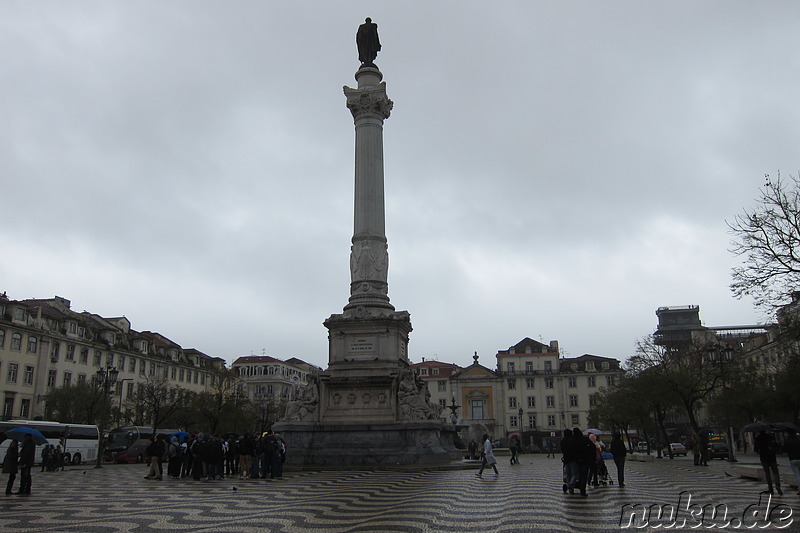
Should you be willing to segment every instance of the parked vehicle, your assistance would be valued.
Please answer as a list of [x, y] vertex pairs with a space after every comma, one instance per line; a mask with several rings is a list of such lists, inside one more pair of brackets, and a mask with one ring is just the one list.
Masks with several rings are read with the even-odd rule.
[[708, 444], [708, 459], [727, 459], [729, 456], [729, 449], [726, 443], [722, 442], [713, 442]]
[[670, 448], [673, 456], [687, 456], [687, 448], [681, 443], [669, 443], [669, 449], [665, 448], [663, 454], [668, 456]]
[[638, 442], [635, 449], [636, 452], [645, 453], [647, 453], [647, 449], [648, 447], [646, 442]]

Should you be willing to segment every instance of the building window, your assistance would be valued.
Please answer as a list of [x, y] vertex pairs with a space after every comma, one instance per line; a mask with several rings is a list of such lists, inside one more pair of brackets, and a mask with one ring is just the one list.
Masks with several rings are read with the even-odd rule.
[[38, 341], [36, 337], [32, 335], [28, 335], [27, 353], [36, 353], [37, 351], [37, 343]]
[[525, 364], [525, 373], [528, 374], [532, 374], [533, 372], [533, 362], [531, 361], [526, 361]]
[[113, 367], [115, 358], [113, 353], [109, 353], [106, 358], [106, 366], [109, 367]]
[[69, 344], [68, 343], [67, 348], [66, 360], [71, 361], [75, 360], [74, 359], [75, 349], [75, 345], [73, 344]]
[[129, 371], [131, 372], [135, 372], [136, 370], [136, 364], [137, 360], [133, 357], [131, 357], [129, 361]]
[[508, 389], [510, 390], [514, 390], [516, 387], [516, 380], [514, 379], [509, 379], [507, 380], [508, 384]]
[[510, 418], [510, 427], [518, 427], [518, 425], [519, 421], [517, 416], [515, 415], [511, 415]]
[[597, 394], [592, 394], [590, 395], [589, 396], [589, 406], [592, 407], [596, 406], [597, 405], [597, 401], [596, 398]]
[[127, 384], [126, 398], [130, 398], [134, 393], [134, 388], [135, 384], [132, 381]]
[[139, 366], [141, 375], [146, 375], [146, 371], [147, 363], [144, 359], [140, 364]]
[[[173, 381], [176, 380], [177, 376], [177, 369], [176, 367], [172, 367], [171, 370], [171, 378]], [[236, 369], [240, 371], [241, 371], [241, 368]]]
[[11, 350], [18, 351], [22, 350], [21, 349], [21, 345], [22, 335], [19, 333], [14, 333], [12, 334], [11, 343]]
[[5, 339], [5, 329], [0, 328], [0, 348], [4, 347]]
[[535, 406], [535, 397], [531, 396], [527, 397], [527, 406], [530, 408], [534, 408]]
[[578, 407], [578, 396], [576, 395], [569, 395], [569, 403], [570, 407]]
[[180, 369], [179, 374], [179, 381], [183, 382], [185, 377], [185, 373], [184, 369]]
[[10, 383], [16, 383], [17, 381], [18, 367], [18, 363], [9, 363], [8, 367], [7, 382]]
[[571, 421], [573, 426], [578, 426], [579, 424], [579, 415], [577, 414], [572, 414], [571, 417]]
[[195, 371], [193, 377], [193, 383], [197, 384], [198, 382], [198, 376], [199, 372], [197, 371]]
[[508, 362], [507, 365], [507, 372], [510, 374], [514, 374], [515, 372], [515, 363], [513, 362]]
[[80, 363], [83, 364], [88, 364], [88, 348], [82, 348], [80, 354]]
[[65, 371], [63, 375], [63, 387], [67, 387], [71, 385], [71, 372], [69, 372]]
[[602, 370], [608, 370], [609, 368], [609, 363], [607, 362], [602, 362], [601, 365]]
[[577, 378], [573, 376], [570, 376], [568, 379], [568, 387], [572, 388], [576, 388], [577, 386]]
[[549, 373], [552, 372], [552, 361], [547, 360], [544, 362], [545, 372]]
[[471, 419], [484, 419], [484, 400], [471, 400]]
[[420, 375], [423, 376], [427, 376], [428, 374], [428, 368], [423, 368], [425, 367], [421, 368], [420, 369]]
[[586, 370], [589, 371], [595, 371], [595, 366], [594, 361], [587, 361], [586, 364]]
[[155, 364], [151, 362], [151, 363], [149, 366], [149, 375], [151, 376], [155, 376], [156, 369], [156, 365]]
[[164, 367], [163, 372], [163, 377], [165, 380], [169, 378], [169, 367]]
[[95, 350], [93, 360], [93, 365], [99, 367], [101, 366], [101, 360], [102, 352], [99, 350]]
[[435, 367], [431, 369], [431, 375], [435, 376], [439, 375], [439, 370], [441, 370], [437, 367]]
[[23, 383], [26, 385], [32, 385], [33, 383], [34, 371], [34, 367], [32, 366], [25, 366], [24, 376], [23, 379]]
[[531, 430], [535, 430], [536, 428], [536, 416], [534, 415], [529, 415], [528, 418], [528, 424]]
[[52, 388], [56, 386], [57, 371], [54, 369], [48, 370], [47, 387], [48, 387]]
[[445, 380], [439, 380], [437, 383], [438, 392], [446, 392], [447, 388], [447, 381]]
[[14, 397], [5, 397], [4, 401], [3, 414], [3, 419], [8, 419], [12, 418], [13, 414], [14, 401]]
[[22, 399], [21, 402], [19, 415], [21, 419], [27, 419], [30, 415], [30, 411], [31, 399]]
[[54, 361], [58, 361], [58, 360], [60, 353], [60, 343], [58, 342], [53, 342], [53, 343], [51, 347], [51, 359]]
[[511, 397], [507, 400], [509, 400], [509, 408], [517, 408], [517, 398], [515, 397]]
[[606, 378], [607, 384], [610, 388], [611, 387], [615, 385], [615, 377], [613, 376], [607, 376]]
[[550, 389], [552, 389], [554, 386], [554, 379], [551, 377], [546, 377], [545, 380], [545, 388]]
[[533, 389], [534, 387], [534, 381], [536, 381], [532, 378], [527, 378], [526, 381], [526, 387], [529, 389]]
[[439, 399], [438, 401], [439, 405], [441, 408], [445, 408], [446, 406], [446, 400], [444, 399]]
[[69, 334], [75, 335], [77, 332], [77, 323], [73, 322], [69, 322], [68, 325], [68, 330]]
[[587, 377], [588, 387], [595, 387], [595, 376], [589, 376]]
[[87, 382], [87, 378], [86, 374], [80, 373], [78, 375], [78, 383], [82, 383], [82, 384]]
[[552, 408], [556, 406], [555, 405], [554, 396], [550, 395], [549, 395], [547, 396], [546, 397], [546, 404], [548, 408]]
[[556, 424], [556, 419], [555, 415], [547, 415], [547, 421], [548, 427], [554, 427]]
[[122, 354], [120, 354], [119, 359], [119, 367], [120, 371], [124, 371], [125, 365], [125, 356]]
[[206, 375], [205, 373], [201, 375], [200, 382], [201, 385], [205, 385], [206, 379]]

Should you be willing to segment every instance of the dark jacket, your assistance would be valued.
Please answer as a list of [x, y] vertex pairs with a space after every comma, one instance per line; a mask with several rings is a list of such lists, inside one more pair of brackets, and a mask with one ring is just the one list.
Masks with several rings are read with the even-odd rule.
[[22, 448], [20, 452], [19, 465], [21, 467], [33, 467], [35, 463], [35, 449], [36, 447], [32, 440], [33, 439], [25, 439], [23, 442]]
[[576, 452], [574, 444], [574, 440], [570, 432], [565, 432], [564, 436], [560, 443], [560, 448], [563, 455], [563, 460], [565, 463], [577, 460], [576, 459]]
[[18, 471], [19, 449], [18, 446], [9, 446], [4, 459], [2, 473], [12, 474], [16, 474]]
[[610, 453], [616, 458], [626, 457], [627, 451], [624, 443], [621, 438], [614, 438], [611, 443], [610, 448]]
[[790, 435], [785, 439], [783, 450], [787, 455], [789, 460], [800, 460], [800, 438], [796, 435]]
[[761, 432], [756, 437], [754, 443], [754, 451], [758, 452], [761, 464], [773, 464], [777, 462], [777, 459], [771, 435], [765, 432]]

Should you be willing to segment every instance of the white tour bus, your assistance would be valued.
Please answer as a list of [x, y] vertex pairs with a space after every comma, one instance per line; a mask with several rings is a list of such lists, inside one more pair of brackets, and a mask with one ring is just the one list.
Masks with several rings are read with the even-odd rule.
[[[99, 433], [97, 425], [69, 424], [45, 421], [11, 420], [9, 421], [0, 421], [0, 431], [6, 431], [18, 427], [26, 427], [38, 430], [54, 446], [60, 445], [64, 453], [64, 463], [77, 465], [83, 462], [91, 462], [96, 461], [99, 447]], [[0, 461], [2, 461], [9, 445], [10, 438], [0, 443]], [[41, 459], [41, 447], [37, 446], [37, 464]]]

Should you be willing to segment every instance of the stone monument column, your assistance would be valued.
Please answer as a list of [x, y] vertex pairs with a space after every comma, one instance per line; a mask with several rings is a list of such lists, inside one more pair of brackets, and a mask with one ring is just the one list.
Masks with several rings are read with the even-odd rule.
[[350, 259], [351, 282], [349, 303], [345, 307], [345, 311], [363, 308], [362, 313], [369, 309], [395, 310], [389, 302], [388, 291], [388, 248], [385, 233], [384, 169], [383, 160], [383, 121], [389, 117], [393, 104], [386, 94], [386, 85], [379, 70], [372, 64], [362, 66], [355, 75], [358, 85], [356, 89], [344, 87], [348, 107], [353, 115], [355, 127], [355, 174], [354, 229]]

